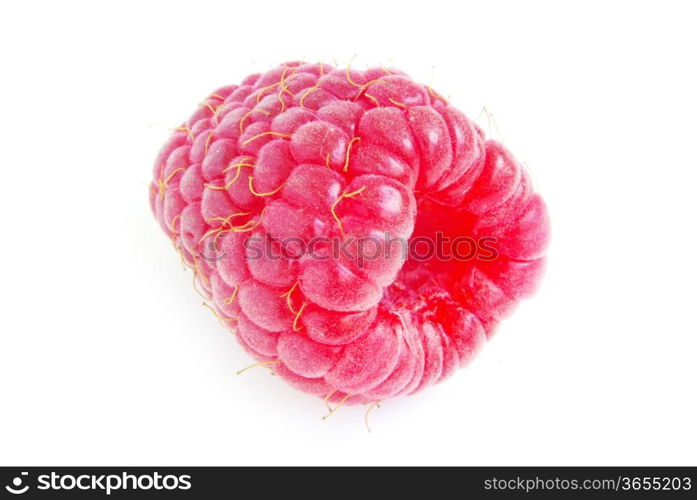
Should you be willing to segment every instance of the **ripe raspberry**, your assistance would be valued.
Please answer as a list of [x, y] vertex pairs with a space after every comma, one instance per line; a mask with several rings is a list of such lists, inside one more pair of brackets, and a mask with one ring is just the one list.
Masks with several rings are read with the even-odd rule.
[[[516, 301], [530, 294], [543, 269], [548, 223], [544, 202], [533, 190], [527, 173], [501, 144], [484, 138], [483, 131], [429, 88], [414, 82], [399, 71], [373, 68], [365, 71], [335, 69], [326, 65], [291, 62], [213, 92], [191, 118], [174, 132], [155, 162], [150, 201], [156, 218], [194, 273], [195, 282], [247, 351], [258, 361], [272, 364], [276, 373], [293, 386], [331, 401], [363, 403], [411, 394], [440, 381], [468, 362]], [[465, 236], [474, 241], [488, 240], [494, 250], [487, 258], [453, 259], [456, 238]], [[431, 245], [440, 235], [451, 239], [441, 256], [386, 251], [394, 241]], [[350, 258], [366, 253], [366, 241], [380, 258]], [[290, 256], [286, 242], [306, 251]], [[345, 244], [348, 254], [334, 252], [336, 241]]]

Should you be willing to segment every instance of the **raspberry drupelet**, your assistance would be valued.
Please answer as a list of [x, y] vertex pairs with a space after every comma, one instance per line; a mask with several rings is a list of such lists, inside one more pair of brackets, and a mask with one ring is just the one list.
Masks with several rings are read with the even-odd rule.
[[[291, 62], [213, 92], [189, 119], [174, 132], [156, 159], [150, 193], [150, 205], [160, 225], [194, 273], [195, 286], [212, 304], [215, 314], [233, 331], [242, 347], [258, 362], [265, 363], [293, 387], [333, 402], [350, 404], [375, 402], [416, 392], [446, 378], [469, 361], [519, 299], [531, 294], [543, 271], [549, 225], [545, 206], [524, 169], [499, 142], [485, 139], [482, 130], [430, 88], [393, 69], [336, 69], [327, 65]], [[486, 258], [458, 259], [388, 250], [396, 242], [436, 241], [441, 235], [453, 242], [464, 236], [475, 242], [487, 237], [495, 251]], [[372, 244], [371, 257], [351, 258], [363, 251], [366, 241]], [[284, 251], [288, 242], [304, 252]], [[347, 252], [334, 252], [337, 240]], [[444, 256], [454, 255], [452, 242]]]

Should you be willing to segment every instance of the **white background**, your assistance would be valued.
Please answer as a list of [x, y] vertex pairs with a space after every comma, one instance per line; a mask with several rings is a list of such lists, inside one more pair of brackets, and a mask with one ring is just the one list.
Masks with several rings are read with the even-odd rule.
[[[689, 3], [549, 2], [328, 2], [291, 1], [187, 2], [4, 2], [0, 8], [1, 88], [0, 252], [2, 293], [0, 324], [0, 464], [696, 464], [697, 460], [695, 283], [696, 137], [695, 13]], [[293, 390], [261, 368], [237, 377], [234, 372], [252, 362], [201, 303], [169, 242], [149, 214], [147, 187], [155, 154], [173, 127], [180, 123], [212, 89], [290, 59], [346, 63], [356, 53], [355, 67], [393, 64], [434, 87], [474, 119], [484, 105], [493, 113], [499, 132], [482, 117], [478, 121], [528, 165], [549, 207], [553, 226], [548, 271], [539, 294], [521, 305], [472, 365], [444, 383], [413, 397], [388, 402], [371, 414], [372, 434], [363, 427], [364, 407], [344, 408], [325, 422], [323, 402]]]

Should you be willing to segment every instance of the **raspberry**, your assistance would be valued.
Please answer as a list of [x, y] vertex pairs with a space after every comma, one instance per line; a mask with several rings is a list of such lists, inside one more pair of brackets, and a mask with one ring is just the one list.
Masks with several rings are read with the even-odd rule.
[[[187, 122], [176, 129], [156, 159], [149, 200], [156, 219], [194, 273], [194, 283], [251, 356], [268, 365], [293, 387], [333, 402], [366, 403], [412, 394], [444, 379], [471, 359], [518, 300], [532, 294], [542, 272], [549, 226], [545, 206], [524, 169], [500, 143], [485, 138], [481, 129], [428, 87], [415, 83], [401, 71], [378, 68], [361, 71], [293, 61], [213, 92]], [[477, 256], [465, 259], [458, 250], [464, 241]], [[422, 254], [419, 245], [431, 250], [440, 239], [443, 252]]]

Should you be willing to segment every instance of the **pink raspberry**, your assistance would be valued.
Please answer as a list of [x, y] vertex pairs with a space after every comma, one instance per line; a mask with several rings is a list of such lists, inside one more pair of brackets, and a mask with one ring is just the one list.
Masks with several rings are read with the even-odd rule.
[[326, 65], [291, 62], [213, 92], [191, 118], [175, 131], [156, 159], [149, 201], [156, 218], [194, 274], [195, 283], [250, 355], [269, 366], [292, 386], [330, 401], [352, 404], [379, 401], [416, 392], [442, 380], [467, 363], [517, 301], [531, 293], [543, 269], [549, 227], [545, 206], [524, 169], [501, 144], [485, 138], [481, 129], [428, 87], [416, 83], [400, 71], [374, 68], [364, 71], [335, 69]]

